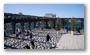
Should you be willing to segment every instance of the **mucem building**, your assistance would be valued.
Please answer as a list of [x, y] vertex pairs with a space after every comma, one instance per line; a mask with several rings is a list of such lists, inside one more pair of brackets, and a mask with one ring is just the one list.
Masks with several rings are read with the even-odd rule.
[[[44, 17], [38, 16], [25, 15], [21, 14], [20, 14], [4, 13], [4, 48], [6, 49], [10, 48], [11, 49], [23, 49], [25, 45], [25, 48], [30, 49], [28, 48], [33, 49], [33, 48], [38, 49], [55, 49], [57, 45], [57, 41], [58, 42], [62, 35], [60, 32], [60, 35], [59, 33], [57, 38], [57, 30], [54, 30], [57, 28], [55, 28], [56, 26], [56, 22], [58, 18], [57, 19], [55, 14], [50, 14], [50, 13], [45, 15]], [[66, 29], [67, 28], [71, 28], [71, 19], [73, 18], [60, 18], [60, 28]], [[74, 18], [75, 22], [75, 28], [77, 29], [84, 30], [84, 18]], [[27, 47], [29, 46], [33, 45], [32, 46], [34, 47]], [[48, 39], [52, 39], [50, 40], [48, 42]]]

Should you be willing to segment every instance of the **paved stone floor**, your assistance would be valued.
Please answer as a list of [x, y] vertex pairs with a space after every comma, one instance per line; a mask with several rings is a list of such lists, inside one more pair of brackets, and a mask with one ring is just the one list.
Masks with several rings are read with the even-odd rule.
[[69, 34], [66, 34], [62, 35], [62, 36], [58, 43], [57, 44], [57, 48], [55, 49], [84, 49], [84, 35], [75, 35]]
[[[38, 29], [32, 31], [33, 36], [32, 40], [33, 39], [35, 43], [35, 45], [37, 48], [35, 49], [50, 49], [52, 47], [56, 47], [53, 49], [84, 49], [84, 35], [83, 34], [81, 35], [82, 34], [78, 35], [73, 35], [69, 32], [70, 33], [66, 33], [66, 31], [61, 29], [60, 31], [52, 30], [51, 29], [49, 30], [45, 29], [47, 30], [36, 30]], [[10, 36], [12, 37], [9, 37], [4, 40], [4, 45], [6, 49], [7, 47], [12, 49], [16, 48], [21, 49], [24, 45], [26, 42], [30, 47], [30, 42], [29, 37], [31, 36], [25, 36], [25, 40], [22, 40], [22, 38], [20, 36], [18, 40], [18, 38], [15, 38], [15, 34], [13, 35]], [[48, 34], [48, 32], [51, 38], [51, 39], [48, 44], [46, 41], [46, 35]]]

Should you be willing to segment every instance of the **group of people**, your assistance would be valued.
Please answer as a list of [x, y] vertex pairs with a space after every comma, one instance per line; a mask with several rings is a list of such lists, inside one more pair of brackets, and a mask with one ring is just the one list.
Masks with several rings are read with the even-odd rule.
[[[71, 31], [71, 28], [66, 27], [66, 31], [68, 34], [68, 31]], [[81, 28], [76, 28], [76, 30], [79, 34], [81, 29]]]
[[[20, 35], [22, 38], [23, 40], [25, 36], [30, 36], [30, 39], [32, 39], [32, 36], [33, 36], [31, 31], [30, 30], [26, 31], [22, 31], [22, 32], [18, 29], [16, 32], [16, 38]], [[30, 44], [31, 43], [30, 47], [28, 44], [24, 44], [26, 45], [22, 48], [29, 49], [35, 49], [35, 45], [33, 40], [31, 40]], [[47, 42], [52, 39], [51, 38], [48, 33], [46, 37], [46, 42]]]
[[67, 32], [71, 30], [71, 28], [66, 27], [66, 32], [69, 33]]
[[[26, 49], [36, 49], [34, 42], [35, 41], [31, 41], [31, 45], [30, 46], [27, 44], [22, 48]], [[48, 33], [46, 37], [46, 42], [47, 42], [52, 39], [51, 38]]]
[[30, 30], [26, 31], [20, 31], [19, 28], [16, 32], [16, 38], [20, 36], [21, 36], [23, 40], [25, 37], [26, 36], [30, 36], [30, 39], [32, 39], [32, 32]]
[[[32, 32], [30, 30], [26, 31], [20, 31], [19, 28], [16, 32], [16, 38], [19, 37], [19, 34], [22, 38], [23, 40], [25, 37], [26, 36], [30, 36], [30, 39], [32, 39]], [[34, 49], [35, 47], [34, 41], [31, 41], [31, 45], [29, 46], [28, 44], [24, 44], [26, 45], [22, 48], [27, 49]]]

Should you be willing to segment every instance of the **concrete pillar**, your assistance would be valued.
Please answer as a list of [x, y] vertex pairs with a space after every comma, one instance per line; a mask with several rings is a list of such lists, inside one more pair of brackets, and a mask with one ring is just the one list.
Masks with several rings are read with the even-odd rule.
[[23, 32], [24, 30], [24, 22], [21, 22], [22, 30]]
[[56, 24], [56, 20], [54, 20], [53, 23], [54, 23], [54, 27], [52, 28], [55, 28]]
[[46, 21], [46, 28], [48, 28], [48, 21]]
[[36, 26], [36, 22], [34, 20], [34, 29]]
[[13, 34], [15, 34], [15, 27], [16, 23], [15, 22], [11, 22], [12, 26]]
[[31, 22], [27, 22], [29, 23], [28, 26], [29, 24], [28, 28], [30, 31], [31, 27], [30, 29], [31, 25]]

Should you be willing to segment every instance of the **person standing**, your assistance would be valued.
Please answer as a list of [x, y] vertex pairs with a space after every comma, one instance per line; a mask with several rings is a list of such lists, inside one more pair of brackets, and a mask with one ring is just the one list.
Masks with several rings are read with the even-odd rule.
[[32, 32], [30, 30], [30, 39], [32, 39]]
[[48, 33], [46, 37], [46, 42], [47, 42], [52, 39], [50, 37]]
[[68, 34], [68, 27], [66, 27], [66, 31]]
[[29, 36], [29, 29], [27, 32], [27, 36]]
[[18, 31], [17, 30], [16, 33], [16, 39], [19, 35]]
[[80, 28], [79, 27], [77, 31], [78, 31], [79, 34], [80, 32]]

